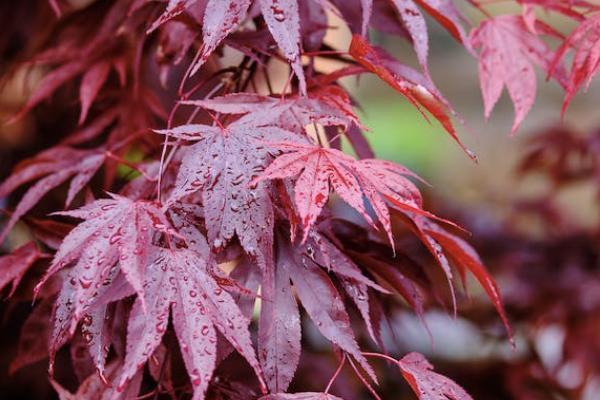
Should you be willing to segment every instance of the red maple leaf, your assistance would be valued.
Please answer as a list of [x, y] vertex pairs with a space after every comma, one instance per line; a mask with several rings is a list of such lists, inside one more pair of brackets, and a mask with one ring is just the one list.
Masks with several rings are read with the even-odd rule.
[[560, 63], [569, 49], [574, 48], [575, 52], [573, 59], [562, 110], [564, 114], [576, 92], [585, 84], [588, 89], [593, 78], [600, 69], [600, 14], [591, 17], [582, 22], [567, 38], [556, 52], [556, 56], [550, 68], [549, 73], [553, 73], [556, 68], [560, 68]]
[[[290, 64], [300, 83], [300, 91], [306, 94], [306, 83], [300, 57], [300, 20], [299, 9], [297, 0], [259, 0], [258, 4], [264, 19], [270, 32]], [[239, 27], [246, 18], [251, 0], [208, 0], [205, 6], [203, 24], [203, 46], [196, 56], [195, 60], [190, 69], [190, 75], [195, 74], [222, 41]], [[194, 4], [196, 0], [170, 0], [165, 11], [153, 24], [149, 31], [156, 29], [159, 25], [173, 18], [183, 12], [186, 7]]]
[[296, 180], [294, 190], [294, 200], [304, 231], [303, 241], [307, 238], [311, 228], [327, 201], [331, 187], [346, 202], [360, 213], [369, 223], [374, 224], [363, 204], [363, 195], [368, 199], [378, 219], [392, 243], [392, 234], [386, 202], [397, 208], [407, 210], [426, 215], [432, 215], [421, 209], [421, 199], [419, 191], [406, 176], [416, 176], [405, 168], [390, 162], [372, 159], [356, 160], [336, 149], [326, 149], [318, 146], [289, 142], [274, 142], [269, 145], [286, 153], [276, 158], [254, 182], [258, 182], [269, 179], [280, 179], [299, 176]]
[[347, 129], [353, 124], [361, 125], [354, 111], [348, 94], [340, 86], [328, 85], [311, 88], [306, 96], [295, 95], [283, 97], [273, 97], [250, 93], [236, 93], [204, 100], [190, 100], [180, 102], [184, 104], [199, 106], [209, 110], [227, 114], [251, 114], [248, 119], [257, 125], [274, 125], [293, 132], [302, 131], [306, 125], [315, 123], [326, 126], [341, 126]]
[[[470, 39], [473, 48], [480, 48], [479, 59], [479, 74], [484, 104], [485, 117], [489, 118], [491, 112], [499, 98], [505, 84], [515, 109], [515, 117], [512, 128], [514, 134], [533, 105], [536, 93], [536, 75], [532, 64], [535, 64], [547, 71], [551, 71], [551, 66], [554, 54], [539, 36], [529, 30], [522, 16], [504, 15], [484, 20], [476, 29], [471, 32]], [[535, 24], [536, 32], [550, 36], [561, 37], [556, 31], [538, 20]], [[556, 68], [552, 75], [561, 83], [565, 83], [565, 76], [563, 68]]]
[[[411, 104], [417, 108], [427, 120], [427, 117], [421, 109], [426, 110], [434, 116], [457, 143], [464, 148], [457, 135], [450, 116], [455, 114], [447, 102], [427, 77], [408, 67], [401, 64], [383, 50], [372, 46], [362, 37], [354, 34], [349, 51], [350, 55], [365, 68], [378, 76], [391, 87], [407, 98]], [[465, 149], [470, 156], [475, 157], [472, 153]]]
[[398, 361], [398, 364], [403, 376], [409, 383], [411, 387], [420, 400], [472, 400], [472, 397], [462, 388], [450, 379], [433, 371], [433, 366], [427, 361], [423, 355], [414, 352], [406, 355]]
[[102, 199], [76, 210], [56, 213], [62, 215], [86, 220], [74, 228], [66, 237], [57, 251], [45, 276], [35, 289], [37, 294], [51, 275], [74, 263], [67, 273], [54, 310], [55, 323], [50, 342], [51, 363], [57, 349], [73, 334], [78, 323], [90, 311], [103, 314], [102, 308], [110, 301], [114, 301], [132, 294], [135, 290], [141, 297], [144, 292], [144, 277], [153, 236], [155, 232], [169, 233], [168, 222], [160, 210], [154, 205], [148, 202], [133, 202], [126, 198], [114, 195], [111, 199]]
[[201, 192], [209, 242], [215, 250], [223, 248], [236, 235], [242, 246], [248, 254], [259, 259], [259, 264], [264, 267], [272, 261], [273, 211], [270, 196], [270, 185], [265, 183], [249, 184], [264, 168], [270, 159], [270, 152], [262, 142], [268, 138], [293, 139], [293, 134], [275, 126], [256, 126], [250, 115], [234, 122], [226, 127], [203, 125], [185, 125], [157, 132], [185, 140], [198, 142], [185, 149], [176, 183], [176, 188], [170, 195], [168, 202], [172, 204], [192, 193]]
[[255, 354], [248, 329], [248, 322], [229, 293], [225, 292], [211, 275], [213, 261], [194, 251], [187, 249], [167, 249], [154, 247], [151, 251], [151, 260], [146, 270], [144, 285], [145, 291], [136, 301], [129, 317], [126, 355], [119, 380], [119, 386], [125, 385], [137, 372], [158, 346], [166, 329], [170, 313], [188, 374], [194, 388], [194, 400], [203, 398], [215, 368], [217, 344], [215, 327], [253, 367], [262, 385], [262, 373]]

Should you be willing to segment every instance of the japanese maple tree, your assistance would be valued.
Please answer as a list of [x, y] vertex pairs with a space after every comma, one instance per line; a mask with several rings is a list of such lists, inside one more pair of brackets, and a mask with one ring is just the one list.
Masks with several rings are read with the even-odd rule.
[[[505, 86], [516, 110], [512, 131], [516, 132], [536, 100], [536, 70], [565, 88], [564, 112], [575, 93], [588, 84], [600, 68], [600, 5], [582, 0], [517, 0], [521, 13], [491, 15], [484, 0], [470, 0], [468, 6], [480, 11], [480, 22], [467, 20], [453, 0], [101, 0], [95, 1], [31, 0], [1, 6], [11, 15], [28, 14], [31, 22], [25, 29], [18, 18], [7, 22], [8, 35], [26, 30], [23, 49], [7, 51], [11, 44], [0, 39], [0, 50], [10, 55], [0, 65], [0, 76], [6, 79], [27, 69], [42, 75], [34, 90], [7, 124], [50, 110], [66, 120], [67, 132], [45, 131], [47, 147], [17, 163], [0, 185], [0, 195], [11, 203], [0, 231], [0, 243], [22, 226], [31, 240], [0, 258], [0, 285], [13, 303], [33, 301], [34, 309], [24, 323], [17, 358], [11, 363], [12, 372], [48, 357], [49, 380], [61, 399], [82, 398], [123, 399], [160, 397], [203, 399], [340, 399], [333, 386], [344, 368], [376, 398], [382, 360], [404, 378], [420, 400], [466, 400], [472, 397], [452, 380], [437, 373], [421, 353], [388, 356], [381, 333], [388, 319], [382, 302], [396, 294], [420, 317], [432, 301], [456, 311], [456, 273], [463, 284], [471, 273], [487, 294], [505, 328], [506, 341], [513, 338], [498, 286], [458, 225], [427, 210], [419, 190], [423, 180], [402, 165], [375, 158], [356, 110], [361, 103], [347, 91], [342, 79], [373, 73], [422, 113], [423, 117], [442, 127], [472, 160], [477, 156], [460, 141], [462, 120], [435, 85], [428, 68], [429, 43], [426, 16], [443, 27], [477, 62], [486, 118], [490, 115]], [[329, 343], [339, 363], [328, 384], [317, 392], [292, 385], [303, 354], [303, 334], [312, 324]], [[418, 67], [410, 67], [368, 40], [373, 31], [394, 36], [413, 45]], [[396, 234], [404, 228], [418, 239], [447, 282], [431, 279]], [[572, 33], [562, 33], [538, 17], [537, 10], [562, 15], [579, 23]], [[342, 46], [327, 39], [333, 23], [345, 24], [352, 33], [352, 40]], [[362, 218], [362, 224], [344, 220], [331, 205], [342, 200]], [[370, 246], [365, 252], [354, 243], [359, 237]], [[288, 71], [283, 80], [275, 76], [284, 64]], [[574, 55], [570, 66], [564, 66], [568, 53]], [[70, 365], [59, 357], [70, 354]]]

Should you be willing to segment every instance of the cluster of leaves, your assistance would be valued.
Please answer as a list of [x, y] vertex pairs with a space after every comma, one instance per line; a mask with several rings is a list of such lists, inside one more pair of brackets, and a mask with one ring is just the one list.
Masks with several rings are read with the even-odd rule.
[[[457, 115], [433, 83], [427, 67], [429, 46], [424, 14], [428, 14], [478, 59], [486, 116], [491, 112], [505, 85], [515, 106], [515, 131], [535, 101], [535, 64], [566, 88], [565, 104], [599, 70], [600, 18], [598, 7], [581, 0], [521, 0], [523, 15], [488, 16], [483, 4], [474, 3], [487, 17], [468, 34], [464, 18], [451, 0], [330, 0], [171, 0], [166, 3], [142, 0], [94, 1], [80, 9], [65, 1], [52, 0], [35, 8], [50, 29], [40, 27], [13, 65], [1, 71], [6, 75], [18, 68], [34, 68], [45, 73], [12, 123], [53, 105], [67, 115], [72, 102], [48, 101], [60, 94], [74, 94], [80, 105], [78, 116], [69, 115], [72, 130], [39, 154], [21, 161], [0, 187], [2, 198], [27, 185], [0, 233], [2, 242], [21, 219], [33, 240], [0, 259], [0, 288], [28, 279], [23, 297], [38, 303], [23, 328], [22, 343], [13, 370], [49, 356], [52, 376], [57, 353], [69, 342], [73, 367], [81, 383], [75, 395], [52, 381], [61, 398], [133, 398], [154, 381], [150, 396], [191, 394], [192, 398], [335, 399], [329, 392], [337, 373], [322, 393], [287, 393], [301, 359], [302, 315], [298, 304], [340, 356], [340, 370], [347, 360], [359, 380], [376, 396], [377, 376], [367, 357], [388, 357], [361, 351], [358, 340], [371, 338], [384, 351], [381, 331], [386, 319], [380, 301], [395, 291], [421, 316], [428, 298], [456, 306], [453, 266], [464, 282], [469, 271], [485, 289], [511, 336], [498, 288], [474, 250], [461, 237], [461, 228], [424, 210], [416, 175], [400, 165], [374, 158], [354, 109], [357, 103], [339, 82], [344, 77], [373, 73], [413, 104], [427, 118], [428, 113], [474, 158], [461, 143], [454, 125]], [[470, 399], [469, 395], [452, 381], [432, 371], [424, 357], [413, 352], [394, 362], [420, 399]], [[412, 232], [430, 253], [449, 283], [447, 289], [430, 278], [393, 234], [400, 224]], [[399, 36], [412, 43], [419, 65], [417, 71], [368, 41], [369, 29]], [[582, 23], [567, 39], [536, 17], [535, 8], [561, 13]], [[354, 33], [347, 49], [334, 48], [325, 39], [334, 15]], [[63, 212], [58, 205], [50, 217], [33, 218], [43, 198], [68, 183]], [[340, 219], [329, 205], [333, 192], [365, 221], [361, 226]], [[274, 88], [274, 64], [288, 63], [291, 73], [280, 89]], [[246, 360], [230, 375], [219, 371], [236, 354]], [[332, 72], [321, 72], [316, 61], [326, 60], [343, 66]], [[555, 53], [540, 36], [544, 35], [563, 41]], [[357, 158], [342, 153], [340, 137], [348, 140]], [[359, 251], [350, 238], [364, 237], [370, 250]], [[574, 49], [575, 55], [570, 72], [562, 65], [566, 53]], [[254, 372], [255, 380], [241, 379], [246, 369]], [[34, 326], [44, 326], [44, 334], [31, 335]], [[28, 3], [13, 4], [15, 15]], [[362, 321], [350, 323], [355, 313]]]

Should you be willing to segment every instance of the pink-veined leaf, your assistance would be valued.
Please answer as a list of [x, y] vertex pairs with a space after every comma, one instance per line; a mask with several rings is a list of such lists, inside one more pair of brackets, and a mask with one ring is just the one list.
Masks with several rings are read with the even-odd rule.
[[170, 205], [188, 195], [199, 191], [202, 196], [209, 242], [214, 249], [223, 249], [233, 237], [237, 236], [242, 246], [249, 255], [256, 258], [262, 269], [272, 262], [273, 211], [269, 194], [270, 185], [263, 182], [255, 185], [250, 185], [251, 180], [259, 175], [270, 159], [269, 150], [262, 143], [268, 138], [294, 138], [293, 134], [278, 127], [255, 126], [251, 118], [243, 118], [225, 127], [202, 125], [186, 125], [156, 132], [168, 134], [181, 139], [198, 141], [185, 149], [175, 188], [168, 201]]
[[419, 400], [473, 400], [471, 396], [455, 382], [448, 378], [433, 371], [433, 366], [427, 361], [423, 355], [414, 352], [406, 355], [397, 362], [402, 374], [409, 384]]
[[304, 229], [303, 242], [307, 238], [311, 227], [324, 207], [329, 196], [330, 188], [339, 194], [341, 198], [360, 213], [369, 223], [374, 224], [363, 204], [363, 195], [368, 199], [378, 218], [392, 243], [392, 234], [389, 218], [388, 203], [397, 208], [425, 215], [433, 216], [421, 209], [421, 200], [419, 191], [406, 176], [416, 177], [412, 172], [394, 163], [377, 160], [356, 160], [338, 150], [322, 148], [318, 146], [287, 142], [274, 142], [269, 145], [287, 152], [275, 159], [256, 180], [277, 179], [299, 176], [296, 180], [294, 190], [294, 201]]
[[131, 313], [128, 326], [127, 353], [119, 381], [119, 385], [125, 385], [159, 345], [166, 329], [170, 312], [188, 374], [194, 389], [193, 400], [203, 399], [214, 369], [216, 360], [216, 327], [238, 352], [243, 355], [255, 371], [262, 386], [262, 373], [251, 342], [247, 321], [229, 294], [223, 290], [211, 276], [209, 266], [210, 260], [202, 257], [196, 252], [184, 249], [175, 250], [156, 248], [153, 252], [153, 260], [147, 269], [145, 299], [146, 309], [145, 313], [141, 301], [137, 301]]

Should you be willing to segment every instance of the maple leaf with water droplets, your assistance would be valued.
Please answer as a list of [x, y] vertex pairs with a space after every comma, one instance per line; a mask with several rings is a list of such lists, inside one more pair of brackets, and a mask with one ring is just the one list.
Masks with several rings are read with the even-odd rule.
[[290, 283], [290, 278], [285, 265], [290, 260], [285, 248], [277, 246], [277, 268], [273, 269], [274, 277], [263, 279], [261, 294], [262, 298], [259, 328], [258, 354], [268, 387], [273, 392], [285, 392], [293, 378], [300, 359], [301, 349], [301, 327], [300, 316], [297, 303], [294, 297]]
[[248, 328], [248, 322], [229, 293], [225, 292], [211, 276], [210, 260], [206, 254], [202, 257], [197, 252], [185, 249], [174, 250], [159, 248], [153, 248], [153, 258], [146, 270], [144, 295], [146, 307], [145, 312], [140, 297], [134, 305], [129, 318], [126, 356], [119, 380], [119, 386], [126, 384], [160, 344], [171, 313], [174, 328], [179, 342], [183, 359], [194, 390], [193, 400], [203, 399], [216, 363], [217, 339], [215, 327], [253, 367], [262, 386], [262, 373], [254, 352]]
[[202, 26], [203, 38], [203, 45], [198, 56], [198, 61], [194, 63], [190, 73], [193, 74], [200, 68], [212, 53], [228, 34], [234, 31], [245, 18], [251, 2], [250, 0], [209, 0], [207, 3]]
[[17, 166], [12, 174], [0, 186], [0, 197], [6, 196], [22, 185], [39, 178], [37, 182], [30, 187], [20, 200], [10, 218], [0, 233], [0, 244], [17, 221], [37, 204], [46, 193], [72, 178], [65, 203], [66, 206], [70, 204], [79, 191], [85, 186], [102, 166], [105, 160], [105, 152], [101, 150], [79, 150], [67, 147], [58, 146], [40, 153], [33, 158]]
[[[301, 94], [306, 94], [306, 82], [300, 56], [300, 21], [299, 8], [297, 0], [259, 0], [259, 6], [271, 35], [289, 62], [300, 83], [300, 90]], [[251, 0], [209, 0], [206, 5], [203, 23], [203, 46], [197, 56], [195, 61], [190, 70], [191, 75], [195, 74], [216, 48], [228, 35], [236, 30], [247, 16]], [[195, 3], [195, 0], [171, 0], [167, 6], [165, 13], [155, 21], [149, 31], [155, 30], [158, 26], [184, 11], [185, 7]]]
[[420, 400], [473, 400], [471, 396], [455, 382], [448, 378], [433, 371], [433, 366], [426, 360], [424, 356], [415, 352], [408, 354], [397, 362], [402, 374]]
[[335, 240], [328, 239], [333, 235], [330, 233], [326, 236], [313, 230], [310, 232], [309, 237], [305, 243], [298, 246], [298, 251], [304, 253], [316, 263], [329, 272], [335, 274], [341, 285], [347, 294], [355, 304], [361, 315], [369, 333], [374, 340], [376, 339], [371, 322], [368, 288], [372, 288], [381, 293], [389, 294], [389, 292], [365, 276], [357, 265], [343, 252], [334, 243]]
[[[484, 104], [484, 112], [487, 119], [499, 98], [505, 84], [515, 109], [515, 117], [512, 128], [514, 134], [533, 105], [536, 93], [536, 76], [532, 63], [537, 65], [549, 72], [555, 55], [540, 38], [529, 30], [522, 16], [505, 15], [484, 20], [470, 35], [470, 42], [474, 48], [480, 48], [479, 59], [479, 75]], [[556, 37], [560, 35], [547, 25], [537, 20], [535, 27], [537, 32]], [[558, 68], [552, 73], [562, 84], [566, 78], [563, 68]]]
[[258, 182], [268, 179], [280, 179], [298, 176], [294, 189], [294, 201], [304, 229], [303, 242], [307, 238], [310, 230], [327, 201], [331, 187], [346, 202], [360, 213], [373, 226], [373, 222], [364, 205], [363, 195], [368, 199], [392, 243], [392, 233], [386, 201], [394, 207], [430, 216], [428, 212], [421, 210], [421, 198], [418, 189], [405, 176], [416, 176], [408, 170], [394, 163], [372, 159], [356, 160], [336, 149], [326, 149], [318, 146], [287, 142], [272, 142], [268, 145], [287, 153], [278, 156], [254, 182]]
[[266, 139], [277, 138], [294, 138], [293, 134], [278, 127], [255, 126], [251, 118], [243, 118], [225, 127], [202, 125], [185, 125], [157, 132], [198, 143], [186, 147], [176, 182], [176, 187], [167, 201], [171, 204], [194, 192], [201, 191], [209, 242], [216, 249], [223, 248], [236, 235], [245, 251], [250, 255], [257, 258], [261, 267], [265, 267], [272, 260], [273, 208], [270, 197], [270, 185], [263, 182], [251, 186], [250, 181], [263, 170], [270, 158], [270, 153], [263, 143]]
[[266, 23], [273, 37], [289, 62], [300, 83], [300, 92], [306, 95], [306, 83], [300, 57], [300, 19], [298, 7], [298, 0], [259, 0], [261, 10]]
[[[363, 275], [357, 266], [350, 260], [326, 238], [312, 231], [305, 245], [291, 246], [289, 240], [279, 235], [277, 249], [277, 266], [274, 270], [275, 278], [263, 280], [261, 291], [262, 304], [259, 328], [259, 357], [269, 389], [275, 392], [285, 391], [292, 379], [300, 358], [301, 348], [301, 328], [298, 307], [291, 288], [289, 269], [301, 265], [311, 264], [325, 269], [335, 274], [348, 294], [356, 304], [371, 333], [367, 288], [371, 287], [381, 292], [387, 292]], [[318, 327], [328, 339], [337, 344], [345, 350], [357, 355], [351, 331], [341, 327], [338, 333], [331, 325], [331, 319], [317, 312], [311, 305], [305, 305]], [[344, 322], [344, 317], [336, 316], [336, 307], [344, 307], [335, 301], [331, 310], [324, 310], [334, 319], [339, 318]], [[326, 282], [326, 277], [317, 270], [313, 272]], [[324, 281], [322, 291], [328, 287]], [[300, 281], [300, 287], [305, 288]]]
[[273, 97], [250, 93], [235, 93], [204, 100], [194, 100], [184, 101], [180, 103], [198, 106], [214, 111], [227, 114], [251, 114], [250, 118], [258, 125], [275, 125], [294, 132], [301, 132], [306, 125], [316, 123], [326, 126], [342, 126], [346, 129], [353, 124], [360, 126], [360, 122], [353, 110], [349, 96], [341, 87], [332, 85], [311, 89], [306, 96], [293, 95], [284, 97]]
[[55, 352], [73, 333], [79, 321], [90, 309], [124, 297], [132, 293], [129, 284], [140, 295], [144, 293], [143, 282], [144, 272], [148, 257], [148, 250], [155, 232], [170, 233], [167, 220], [156, 206], [148, 202], [134, 202], [126, 198], [114, 195], [111, 199], [102, 199], [76, 210], [56, 213], [86, 220], [75, 227], [64, 239], [43, 279], [36, 287], [35, 292], [39, 293], [41, 286], [57, 271], [71, 264], [75, 264], [67, 273], [54, 310], [55, 325], [51, 337], [50, 353], [51, 357], [51, 367]]
[[395, 8], [411, 38], [419, 62], [424, 71], [428, 74], [427, 59], [429, 50], [427, 28], [424, 17], [419, 9], [412, 0], [391, 0], [391, 3]]

